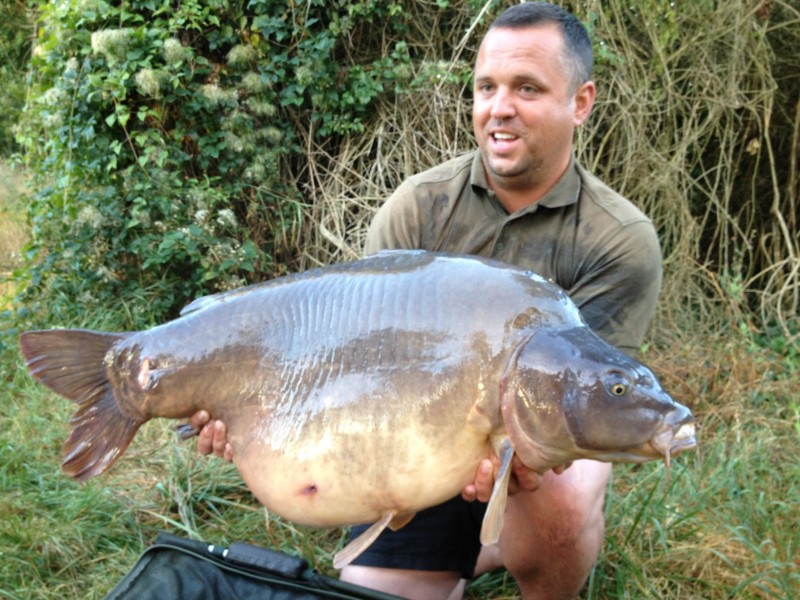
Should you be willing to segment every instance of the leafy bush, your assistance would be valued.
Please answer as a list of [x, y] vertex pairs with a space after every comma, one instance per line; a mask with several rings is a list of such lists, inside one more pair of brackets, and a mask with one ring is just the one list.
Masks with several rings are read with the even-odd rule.
[[[403, 178], [471, 147], [469, 74], [482, 28], [510, 2], [497, 0], [372, 0], [324, 2], [320, 0], [187, 0], [174, 6], [153, 0], [135, 0], [117, 8], [100, 0], [68, 0], [56, 4], [41, 2], [31, 104], [22, 131], [30, 162], [40, 173], [31, 204], [32, 242], [21, 302], [40, 321], [67, 323], [86, 313], [123, 307], [125, 323], [139, 325], [172, 316], [192, 296], [358, 255], [365, 226], [377, 206]], [[647, 2], [564, 3], [590, 26], [595, 41], [599, 95], [594, 114], [578, 134], [579, 159], [650, 214], [661, 233], [667, 272], [657, 328], [725, 327], [730, 321], [777, 322], [789, 340], [798, 306], [797, 141], [800, 137], [799, 76], [791, 57], [798, 43], [797, 0], [750, 1], [671, 3]]]
[[[194, 296], [281, 274], [294, 266], [302, 204], [308, 200], [297, 176], [306, 163], [296, 132], [312, 130], [315, 142], [330, 148], [346, 134], [363, 131], [375, 100], [410, 84], [411, 50], [399, 37], [412, 17], [399, 3], [382, 1], [344, 2], [277, 0], [239, 1], [191, 0], [177, 4], [140, 0], [114, 6], [101, 0], [72, 0], [40, 4], [40, 32], [33, 62], [35, 101], [27, 113], [22, 141], [38, 174], [38, 191], [30, 205], [32, 266], [25, 273], [25, 292], [19, 300], [33, 316], [61, 324], [110, 307], [124, 308], [126, 325], [140, 326], [169, 316]], [[377, 28], [386, 35], [370, 35]]]
[[4, 15], [0, 23], [0, 88], [3, 92], [0, 96], [0, 156], [10, 156], [17, 148], [14, 139], [14, 128], [25, 101], [25, 77], [29, 54], [29, 37], [30, 31], [27, 4], [21, 0], [0, 0], [0, 14]]

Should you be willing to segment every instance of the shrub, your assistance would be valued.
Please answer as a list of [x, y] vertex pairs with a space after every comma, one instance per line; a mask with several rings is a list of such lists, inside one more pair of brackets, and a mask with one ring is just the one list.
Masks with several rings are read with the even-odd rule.
[[171, 316], [191, 298], [277, 275], [293, 268], [299, 250], [297, 236], [304, 203], [312, 202], [298, 177], [306, 166], [308, 148], [300, 147], [298, 133], [312, 132], [313, 142], [330, 149], [346, 135], [361, 133], [378, 97], [390, 97], [410, 82], [411, 49], [401, 38], [413, 16], [393, 1], [337, 2], [278, 0], [239, 2], [190, 0], [176, 5], [144, 0], [114, 6], [101, 0], [73, 0], [40, 4], [40, 33], [34, 56], [34, 101], [27, 113], [22, 141], [37, 175], [37, 192], [30, 205], [33, 239], [28, 252], [33, 259], [20, 300], [38, 318], [61, 324], [110, 307], [126, 307], [125, 324], [138, 326]]
[[29, 39], [30, 35], [29, 16], [26, 3], [21, 0], [0, 0], [0, 10], [4, 18], [0, 22], [0, 88], [4, 91], [0, 96], [0, 156], [9, 156], [18, 149], [14, 141], [14, 129], [25, 101], [25, 84], [26, 72], [29, 56]]

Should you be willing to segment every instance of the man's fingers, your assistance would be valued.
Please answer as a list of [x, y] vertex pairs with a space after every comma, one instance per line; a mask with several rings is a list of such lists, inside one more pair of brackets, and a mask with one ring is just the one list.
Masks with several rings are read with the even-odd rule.
[[208, 412], [204, 410], [200, 410], [192, 415], [189, 420], [189, 422], [194, 429], [200, 432], [204, 426], [209, 422], [210, 416]]
[[225, 460], [229, 462], [233, 462], [233, 451], [232, 447], [230, 443], [226, 443], [223, 456], [224, 460]]
[[218, 420], [213, 423], [213, 452], [217, 457], [225, 458], [225, 451], [228, 446], [227, 441], [227, 431], [224, 422]]
[[478, 467], [475, 478], [475, 481], [467, 485], [462, 491], [462, 498], [468, 501], [479, 500], [483, 502], [487, 502], [491, 496], [494, 480], [494, 469], [491, 460], [487, 458], [482, 460]]
[[562, 465], [557, 466], [552, 469], [555, 474], [560, 474], [562, 473], [572, 465], [572, 462], [569, 462]]
[[520, 492], [531, 492], [536, 490], [540, 486], [542, 477], [540, 473], [524, 465], [519, 457], [515, 455], [512, 464], [512, 476], [509, 483], [509, 494], [513, 495]]
[[197, 443], [197, 451], [202, 455], [207, 455], [212, 453], [214, 449], [214, 423], [209, 423], [202, 427], [198, 436]]
[[190, 418], [190, 424], [200, 430], [199, 431], [197, 442], [197, 450], [199, 454], [204, 455], [212, 454], [229, 462], [233, 461], [233, 450], [231, 444], [227, 442], [227, 429], [223, 421], [217, 420], [209, 420], [208, 412], [200, 411]]

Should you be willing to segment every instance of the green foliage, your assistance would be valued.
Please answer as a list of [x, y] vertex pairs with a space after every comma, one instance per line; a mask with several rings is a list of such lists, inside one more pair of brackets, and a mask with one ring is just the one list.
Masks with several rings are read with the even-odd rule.
[[14, 139], [14, 130], [25, 101], [25, 85], [26, 71], [29, 54], [29, 39], [30, 35], [29, 14], [26, 1], [21, 0], [0, 0], [0, 13], [4, 17], [0, 21], [0, 88], [2, 92], [0, 96], [0, 156], [8, 156], [17, 149]]
[[[27, 252], [31, 265], [20, 274], [25, 289], [18, 302], [27, 317], [59, 324], [74, 321], [82, 315], [122, 307], [125, 326], [138, 326], [171, 316], [192, 297], [280, 274], [292, 266], [304, 191], [297, 177], [306, 164], [295, 132], [312, 128], [319, 144], [329, 147], [346, 134], [362, 131], [375, 100], [411, 86], [410, 48], [399, 38], [410, 19], [396, 2], [336, 2], [281, 0], [168, 2], [140, 0], [117, 6], [98, 0], [40, 4], [39, 32], [34, 59], [33, 102], [27, 112], [21, 137], [30, 164], [37, 173], [36, 194], [30, 201], [32, 240]], [[394, 40], [368, 35], [377, 24]]]

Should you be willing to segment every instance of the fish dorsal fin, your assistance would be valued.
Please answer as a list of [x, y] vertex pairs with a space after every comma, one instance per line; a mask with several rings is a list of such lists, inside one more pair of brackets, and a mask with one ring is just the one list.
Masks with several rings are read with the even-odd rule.
[[494, 484], [492, 492], [483, 521], [480, 536], [481, 544], [488, 545], [497, 543], [503, 528], [504, 516], [508, 494], [508, 488], [511, 472], [511, 462], [514, 454], [514, 450], [508, 437], [502, 439], [500, 451], [501, 466]]
[[196, 312], [213, 304], [219, 301], [232, 296], [241, 294], [241, 290], [230, 290], [232, 291], [208, 295], [197, 298], [181, 309], [180, 314], [181, 317], [191, 313]]
[[383, 514], [382, 518], [371, 526], [343, 549], [334, 556], [333, 566], [337, 569], [341, 569], [349, 564], [369, 547], [377, 538], [397, 516], [397, 512], [392, 509]]

